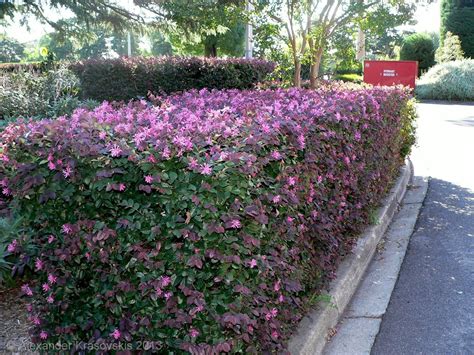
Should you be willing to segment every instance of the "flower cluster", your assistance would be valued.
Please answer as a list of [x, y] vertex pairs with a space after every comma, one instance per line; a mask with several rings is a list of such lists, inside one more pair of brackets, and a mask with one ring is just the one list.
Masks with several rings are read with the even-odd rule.
[[[117, 341], [137, 342], [151, 339], [162, 342], [165, 351], [261, 353], [267, 351], [284, 352], [290, 335], [311, 304], [309, 300], [332, 278], [339, 258], [351, 249], [356, 234], [368, 220], [369, 211], [380, 201], [397, 172], [413, 140], [413, 112], [408, 93], [401, 88], [341, 89], [327, 88], [323, 90], [193, 91], [178, 95], [155, 97], [153, 103], [136, 101], [119, 107], [106, 103], [92, 111], [78, 110], [69, 118], [19, 123], [8, 126], [0, 135], [0, 178], [20, 216], [24, 234], [8, 247], [11, 252], [18, 256], [29, 250], [33, 277], [22, 289], [24, 296], [34, 299], [29, 307], [33, 338], [36, 342]], [[35, 248], [26, 248], [26, 243], [33, 243]]]

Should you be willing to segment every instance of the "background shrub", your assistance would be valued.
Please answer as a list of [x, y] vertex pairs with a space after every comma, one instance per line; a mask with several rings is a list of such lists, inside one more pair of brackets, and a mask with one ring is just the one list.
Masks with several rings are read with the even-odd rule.
[[0, 128], [12, 120], [23, 117], [28, 117], [41, 118], [48, 117], [53, 118], [62, 115], [70, 114], [78, 107], [93, 107], [99, 104], [91, 100], [83, 102], [78, 96], [80, 90], [79, 85], [79, 80], [72, 71], [63, 66], [50, 70], [42, 72], [32, 70], [28, 71], [22, 70], [14, 71], [0, 72]]
[[441, 0], [441, 43], [445, 40], [448, 31], [458, 36], [461, 42], [461, 45], [466, 57], [474, 59], [474, 3], [469, 0]]
[[416, 88], [416, 94], [418, 98], [423, 99], [448, 100], [474, 100], [474, 59], [466, 59], [468, 60], [446, 62], [433, 67], [418, 80]]
[[413, 141], [414, 112], [407, 91], [401, 88], [358, 88], [338, 83], [323, 90], [201, 91], [152, 98], [155, 105], [139, 100], [119, 107], [106, 103], [91, 111], [79, 109], [71, 117], [10, 125], [0, 135], [0, 180], [3, 194], [10, 198], [12, 212], [20, 216], [22, 231], [11, 252], [21, 266], [28, 262], [34, 277], [21, 288], [26, 297], [32, 297], [30, 312], [34, 342], [131, 342], [153, 340], [161, 343], [161, 352], [228, 353], [284, 352], [289, 336], [315, 299], [315, 293], [334, 275], [339, 259], [353, 248], [356, 235], [368, 219], [368, 212], [377, 205], [395, 177]]
[[435, 64], [434, 56], [435, 54], [435, 50], [433, 41], [429, 34], [425, 33], [415, 33], [404, 38], [400, 52], [400, 60], [409, 60], [418, 61], [419, 75]]
[[337, 80], [341, 80], [345, 82], [360, 83], [362, 83], [363, 78], [361, 75], [353, 73], [350, 73], [346, 74], [339, 74], [335, 75], [334, 79]]
[[243, 89], [251, 88], [265, 78], [274, 68], [274, 64], [261, 60], [227, 59], [214, 59], [194, 57], [160, 57], [146, 58], [134, 57], [136, 58], [102, 59], [89, 60], [72, 64], [71, 68], [80, 78], [83, 98], [88, 98], [98, 100], [127, 100], [139, 97], [146, 97], [149, 91], [153, 93], [159, 93], [163, 92], [170, 93], [188, 90], [205, 88], [214, 89], [228, 89], [232, 88]]
[[451, 61], [464, 59], [464, 53], [461, 46], [461, 43], [458, 36], [454, 35], [448, 31], [445, 37], [441, 46], [436, 50], [435, 57], [437, 63], [441, 63]]

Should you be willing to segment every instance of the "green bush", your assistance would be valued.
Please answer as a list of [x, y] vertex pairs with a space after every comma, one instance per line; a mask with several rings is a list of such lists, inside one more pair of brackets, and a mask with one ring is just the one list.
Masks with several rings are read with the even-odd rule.
[[443, 42], [445, 39], [448, 31], [458, 36], [461, 42], [461, 45], [466, 57], [474, 58], [474, 5], [472, 1], [468, 0], [443, 0], [441, 3], [441, 41]]
[[460, 40], [458, 36], [453, 34], [448, 31], [441, 46], [436, 50], [435, 57], [437, 63], [441, 63], [451, 61], [464, 59], [464, 53], [462, 49]]
[[346, 82], [361, 83], [363, 79], [364, 78], [360, 75], [356, 74], [339, 74], [334, 77], [335, 80], [340, 80]]
[[417, 83], [416, 92], [418, 98], [423, 99], [458, 100], [474, 100], [474, 59], [470, 59], [459, 61], [453, 61], [439, 64], [435, 66], [422, 76]]
[[70, 68], [79, 76], [81, 83], [82, 97], [101, 101], [128, 100], [139, 97], [146, 97], [149, 92], [156, 93], [166, 92], [170, 93], [202, 88], [215, 89], [249, 89], [265, 79], [267, 75], [274, 70], [274, 64], [270, 62], [261, 60], [227, 59], [214, 59], [194, 57], [158, 57], [146, 58], [137, 57], [133, 58], [105, 59], [86, 60], [71, 65]]
[[428, 69], [435, 64], [434, 56], [435, 52], [434, 44], [432, 39], [429, 34], [423, 33], [416, 33], [406, 37], [403, 42], [402, 46], [400, 50], [400, 60], [409, 60], [418, 61], [419, 75]]

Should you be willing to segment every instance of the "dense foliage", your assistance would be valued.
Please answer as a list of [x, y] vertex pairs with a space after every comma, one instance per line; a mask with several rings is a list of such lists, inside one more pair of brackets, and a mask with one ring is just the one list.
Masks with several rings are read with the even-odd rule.
[[464, 54], [459, 37], [455, 35], [448, 31], [445, 36], [443, 42], [440, 47], [436, 50], [435, 57], [437, 63], [441, 63], [451, 61], [464, 59]]
[[46, 116], [51, 118], [72, 113], [75, 108], [83, 106], [87, 107], [96, 106], [97, 103], [89, 101], [84, 102], [79, 99], [78, 94], [80, 90], [78, 78], [69, 70], [64, 67], [59, 67], [43, 72], [36, 70], [24, 70], [0, 71], [0, 130], [8, 121], [23, 117], [45, 118]]
[[460, 61], [453, 61], [437, 64], [421, 77], [417, 83], [416, 92], [417, 97], [423, 99], [456, 100], [461, 100], [470, 101], [474, 100], [474, 59], [467, 59]]
[[428, 69], [435, 64], [434, 55], [435, 57], [435, 49], [433, 41], [429, 34], [425, 33], [415, 33], [404, 38], [402, 46], [400, 50], [400, 60], [409, 60], [418, 61], [419, 75]]
[[76, 341], [105, 343], [155, 341], [163, 353], [182, 350], [207, 353], [285, 351], [287, 340], [325, 282], [333, 277], [338, 260], [353, 247], [357, 231], [368, 221], [369, 211], [379, 203], [413, 144], [413, 105], [403, 88], [346, 88], [339, 82], [338, 87], [315, 91], [302, 89], [249, 91], [191, 91], [183, 94], [154, 98], [154, 106], [142, 100], [117, 107], [105, 102], [93, 111], [79, 109], [68, 119], [19, 122], [6, 128], [0, 135], [0, 194], [10, 199], [13, 214], [20, 217], [21, 235], [8, 245], [9, 258], [17, 260], [15, 270], [28, 264], [34, 274], [21, 291], [32, 300], [28, 307], [34, 342], [69, 343]]
[[127, 100], [139, 97], [146, 97], [148, 92], [157, 93], [164, 92], [169, 93], [194, 89], [210, 88], [225, 89], [235, 88], [240, 89], [248, 89], [264, 79], [275, 68], [273, 63], [261, 60], [227, 59], [210, 59], [195, 57], [160, 57], [144, 58], [139, 57], [135, 58], [124, 58], [105, 60], [91, 60], [79, 62], [71, 65], [72, 70], [80, 77], [83, 97], [98, 100]]
[[443, 42], [448, 31], [458, 36], [461, 42], [461, 45], [466, 57], [470, 58], [474, 58], [474, 5], [473, 1], [467, 0], [442, 0], [441, 5], [441, 41]]

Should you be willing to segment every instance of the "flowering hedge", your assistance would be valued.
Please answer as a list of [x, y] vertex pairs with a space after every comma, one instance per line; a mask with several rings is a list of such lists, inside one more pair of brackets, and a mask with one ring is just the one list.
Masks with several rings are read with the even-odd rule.
[[164, 92], [169, 93], [194, 89], [247, 89], [264, 80], [267, 75], [273, 71], [275, 64], [271, 62], [255, 59], [251, 60], [241, 59], [215, 59], [195, 57], [176, 57], [165, 56], [146, 58], [142, 57], [109, 59], [92, 59], [71, 64], [70, 68], [80, 77], [83, 98], [98, 100], [127, 100], [139, 97], [145, 97], [149, 91], [156, 93]]
[[329, 89], [318, 91], [303, 90], [245, 91], [195, 91], [154, 99], [154, 105], [135, 101], [122, 108], [106, 103], [92, 111], [78, 110], [69, 118], [20, 123], [8, 127], [0, 136], [0, 178], [3, 194], [10, 196], [12, 209], [22, 217], [23, 233], [7, 247], [19, 267], [27, 265], [32, 269], [32, 280], [21, 288], [24, 295], [32, 299], [28, 309], [32, 326], [32, 339], [37, 342], [63, 342], [126, 343], [138, 347], [140, 341], [153, 341], [161, 350], [215, 353], [276, 351], [285, 352], [287, 339], [314, 300], [316, 292], [333, 276], [338, 260], [352, 249], [356, 235], [393, 180], [413, 141], [413, 107], [408, 93], [401, 88]]

